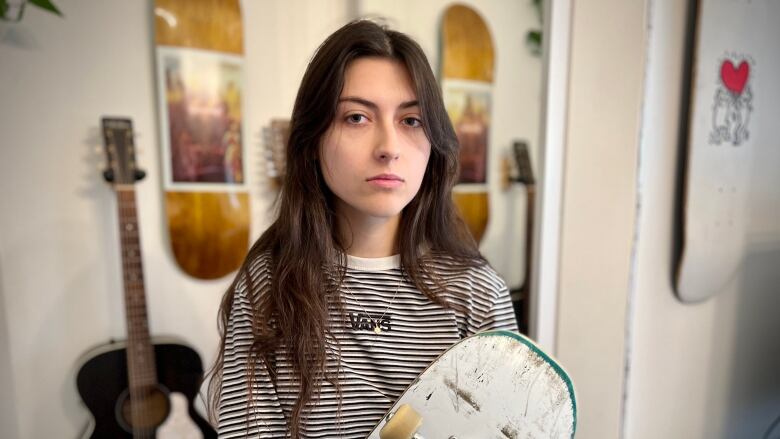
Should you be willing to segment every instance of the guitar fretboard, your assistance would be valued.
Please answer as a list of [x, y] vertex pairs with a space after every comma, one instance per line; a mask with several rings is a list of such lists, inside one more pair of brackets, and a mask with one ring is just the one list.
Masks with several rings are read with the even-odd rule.
[[127, 356], [129, 387], [132, 394], [149, 387], [156, 385], [157, 379], [154, 354], [149, 332], [138, 226], [134, 187], [128, 186], [116, 186], [118, 206], [125, 300], [125, 306], [128, 338], [127, 347]]

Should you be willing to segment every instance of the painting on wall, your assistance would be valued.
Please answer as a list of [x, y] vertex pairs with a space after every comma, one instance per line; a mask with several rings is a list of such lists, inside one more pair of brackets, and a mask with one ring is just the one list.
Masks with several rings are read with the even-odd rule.
[[775, 46], [780, 37], [776, 24], [780, 19], [779, 2], [768, 0], [699, 0], [697, 4], [688, 122], [687, 153], [684, 162], [683, 198], [680, 212], [681, 240], [675, 279], [677, 296], [684, 302], [697, 302], [705, 300], [721, 291], [738, 271], [745, 253], [750, 192], [750, 174], [756, 134], [761, 128], [760, 121], [775, 104], [765, 100], [778, 87], [776, 79], [780, 71], [780, 53]]
[[443, 85], [445, 89], [443, 93], [446, 107], [460, 144], [459, 156], [460, 166], [460, 174], [458, 183], [474, 183], [487, 184], [487, 178], [488, 135], [490, 123], [490, 86], [450, 80]]
[[170, 186], [190, 183], [240, 185], [244, 183], [244, 165], [241, 130], [241, 61], [230, 56], [191, 49], [161, 49], [158, 61], [161, 78], [165, 78], [165, 89], [160, 101], [165, 102], [164, 109], [166, 113], [163, 121], [166, 125], [163, 150], [166, 156], [166, 183]]

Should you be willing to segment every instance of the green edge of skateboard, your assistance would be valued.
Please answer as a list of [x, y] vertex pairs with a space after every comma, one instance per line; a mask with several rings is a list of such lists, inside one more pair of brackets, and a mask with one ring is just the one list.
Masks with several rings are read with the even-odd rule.
[[544, 359], [546, 363], [550, 365], [564, 382], [565, 382], [572, 400], [573, 418], [572, 438], [577, 426], [577, 404], [573, 384], [567, 372], [553, 359], [543, 351], [533, 342], [529, 339], [519, 334], [512, 331], [502, 330], [492, 330], [475, 334], [475, 337], [482, 336], [486, 337], [491, 336], [507, 336], [519, 341], [531, 349], [535, 353]]

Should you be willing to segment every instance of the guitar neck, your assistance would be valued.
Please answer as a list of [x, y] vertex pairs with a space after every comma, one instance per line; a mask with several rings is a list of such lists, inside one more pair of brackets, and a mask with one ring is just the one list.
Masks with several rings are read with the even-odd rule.
[[156, 385], [157, 379], [153, 347], [148, 326], [147, 312], [136, 207], [136, 200], [134, 186], [130, 185], [115, 185], [117, 195], [125, 301], [128, 340], [127, 347], [128, 378], [130, 391]]

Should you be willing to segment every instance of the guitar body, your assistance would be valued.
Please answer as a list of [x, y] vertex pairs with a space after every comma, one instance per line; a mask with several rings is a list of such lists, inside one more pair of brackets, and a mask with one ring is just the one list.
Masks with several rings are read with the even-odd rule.
[[244, 170], [246, 163], [243, 146], [242, 99], [243, 42], [241, 12], [238, 0], [155, 0], [155, 45], [157, 58], [159, 111], [167, 225], [172, 252], [179, 267], [186, 273], [198, 279], [217, 279], [239, 268], [249, 248], [250, 208], [249, 193]]
[[486, 230], [489, 218], [488, 175], [488, 154], [491, 100], [494, 62], [494, 52], [491, 34], [485, 22], [476, 11], [464, 5], [456, 4], [448, 8], [444, 14], [441, 27], [441, 81], [444, 102], [460, 143], [460, 180], [453, 190], [453, 200], [476, 241], [480, 241]]
[[[197, 413], [194, 407], [194, 399], [199, 391], [203, 374], [203, 367], [199, 356], [191, 347], [171, 341], [163, 342], [155, 339], [154, 350], [157, 367], [158, 387], [166, 399], [154, 405], [155, 409], [150, 411], [149, 418], [163, 419], [143, 431], [155, 431], [154, 437], [161, 438], [165, 436], [162, 432], [169, 431], [168, 425], [180, 427], [177, 431], [166, 437], [191, 438], [217, 438], [216, 433], [209, 423]], [[94, 427], [88, 437], [93, 439], [102, 438], [133, 438], [132, 429], [123, 413], [123, 402], [130, 402], [127, 398], [128, 371], [126, 346], [124, 342], [113, 342], [96, 348], [85, 355], [86, 360], [80, 368], [77, 377], [77, 388], [82, 399], [94, 417]]]

